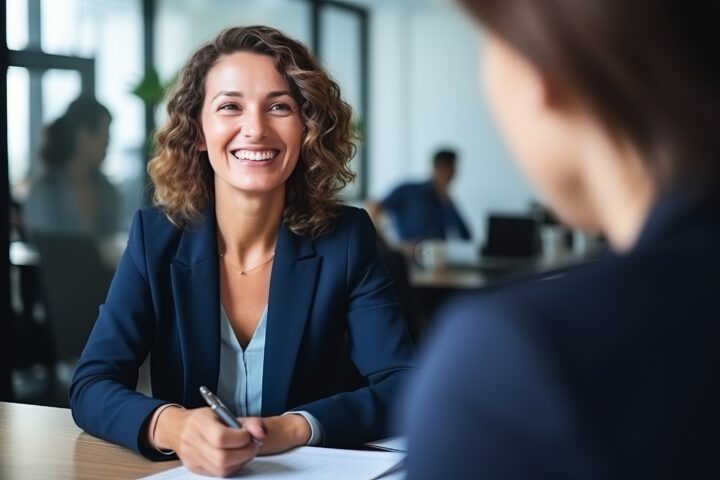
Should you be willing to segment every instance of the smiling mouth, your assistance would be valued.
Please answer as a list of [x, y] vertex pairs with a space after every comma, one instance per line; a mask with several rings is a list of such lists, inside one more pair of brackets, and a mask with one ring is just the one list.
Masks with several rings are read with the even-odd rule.
[[269, 161], [276, 157], [280, 150], [271, 149], [265, 150], [249, 150], [239, 149], [231, 152], [234, 157], [240, 160], [244, 160], [258, 162]]

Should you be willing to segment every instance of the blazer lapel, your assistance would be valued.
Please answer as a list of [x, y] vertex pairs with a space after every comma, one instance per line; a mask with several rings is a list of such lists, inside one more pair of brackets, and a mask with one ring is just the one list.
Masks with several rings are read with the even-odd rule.
[[205, 405], [199, 392], [199, 386], [205, 385], [216, 391], [218, 381], [220, 354], [220, 303], [216, 224], [213, 209], [207, 209], [204, 213], [203, 223], [198, 227], [185, 230], [180, 240], [176, 254], [171, 265], [172, 289], [180, 337], [184, 373], [183, 404], [188, 407], [196, 407]]
[[313, 244], [308, 239], [295, 235], [283, 224], [280, 229], [274, 262], [271, 275], [268, 308], [265, 351], [264, 358], [262, 412], [263, 416], [277, 415], [286, 411], [288, 407], [288, 399], [295, 363], [314, 297], [321, 260], [316, 254]]

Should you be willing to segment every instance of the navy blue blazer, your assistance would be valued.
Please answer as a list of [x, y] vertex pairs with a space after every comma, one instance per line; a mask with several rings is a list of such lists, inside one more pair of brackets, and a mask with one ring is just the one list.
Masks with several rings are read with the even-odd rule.
[[[270, 281], [263, 383], [262, 416], [272, 416], [297, 408], [310, 412], [323, 426], [325, 446], [350, 446], [388, 435], [389, 411], [399, 389], [414, 367], [413, 351], [400, 305], [376, 245], [376, 233], [365, 211], [345, 206], [333, 230], [313, 241], [294, 234], [283, 225], [280, 229]], [[142, 428], [154, 409], [166, 402], [176, 402], [189, 408], [205, 406], [198, 389], [201, 384], [215, 390], [218, 381], [220, 352], [220, 303], [215, 211], [207, 209], [202, 223], [194, 228], [179, 229], [172, 225], [161, 211], [152, 207], [136, 212], [130, 232], [129, 242], [74, 375], [69, 393], [74, 421], [88, 433], [131, 448], [153, 459], [163, 458], [143, 445]], [[139, 368], [150, 352], [153, 399], [135, 392]]]
[[465, 478], [519, 479], [720, 478], [720, 215], [717, 208], [698, 208], [680, 193], [670, 194], [656, 205], [633, 251], [573, 270], [561, 278], [518, 287], [499, 294], [465, 300], [437, 320], [442, 326], [411, 395], [408, 419], [408, 479]]

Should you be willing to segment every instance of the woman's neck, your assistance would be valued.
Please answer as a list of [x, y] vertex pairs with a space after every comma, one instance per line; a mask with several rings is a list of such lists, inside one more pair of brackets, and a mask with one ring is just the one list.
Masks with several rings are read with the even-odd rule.
[[598, 142], [593, 147], [585, 162], [585, 183], [592, 209], [598, 225], [615, 251], [624, 252], [631, 250], [637, 241], [649, 215], [657, 196], [656, 182], [640, 155], [634, 149], [618, 147], [610, 143]]
[[218, 232], [218, 245], [219, 253], [235, 261], [237, 265], [244, 267], [253, 265], [269, 257], [274, 250], [281, 221], [284, 207], [284, 188], [276, 191], [259, 194], [248, 194], [220, 186], [216, 182], [215, 209]]

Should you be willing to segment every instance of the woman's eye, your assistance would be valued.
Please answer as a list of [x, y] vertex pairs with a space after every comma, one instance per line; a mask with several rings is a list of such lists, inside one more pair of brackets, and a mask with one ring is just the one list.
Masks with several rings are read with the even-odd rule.
[[234, 104], [224, 104], [219, 107], [219, 110], [231, 111], [235, 111], [240, 109], [238, 105]]
[[275, 104], [271, 106], [271, 111], [280, 112], [292, 112], [291, 108], [288, 104], [280, 103], [279, 104]]

